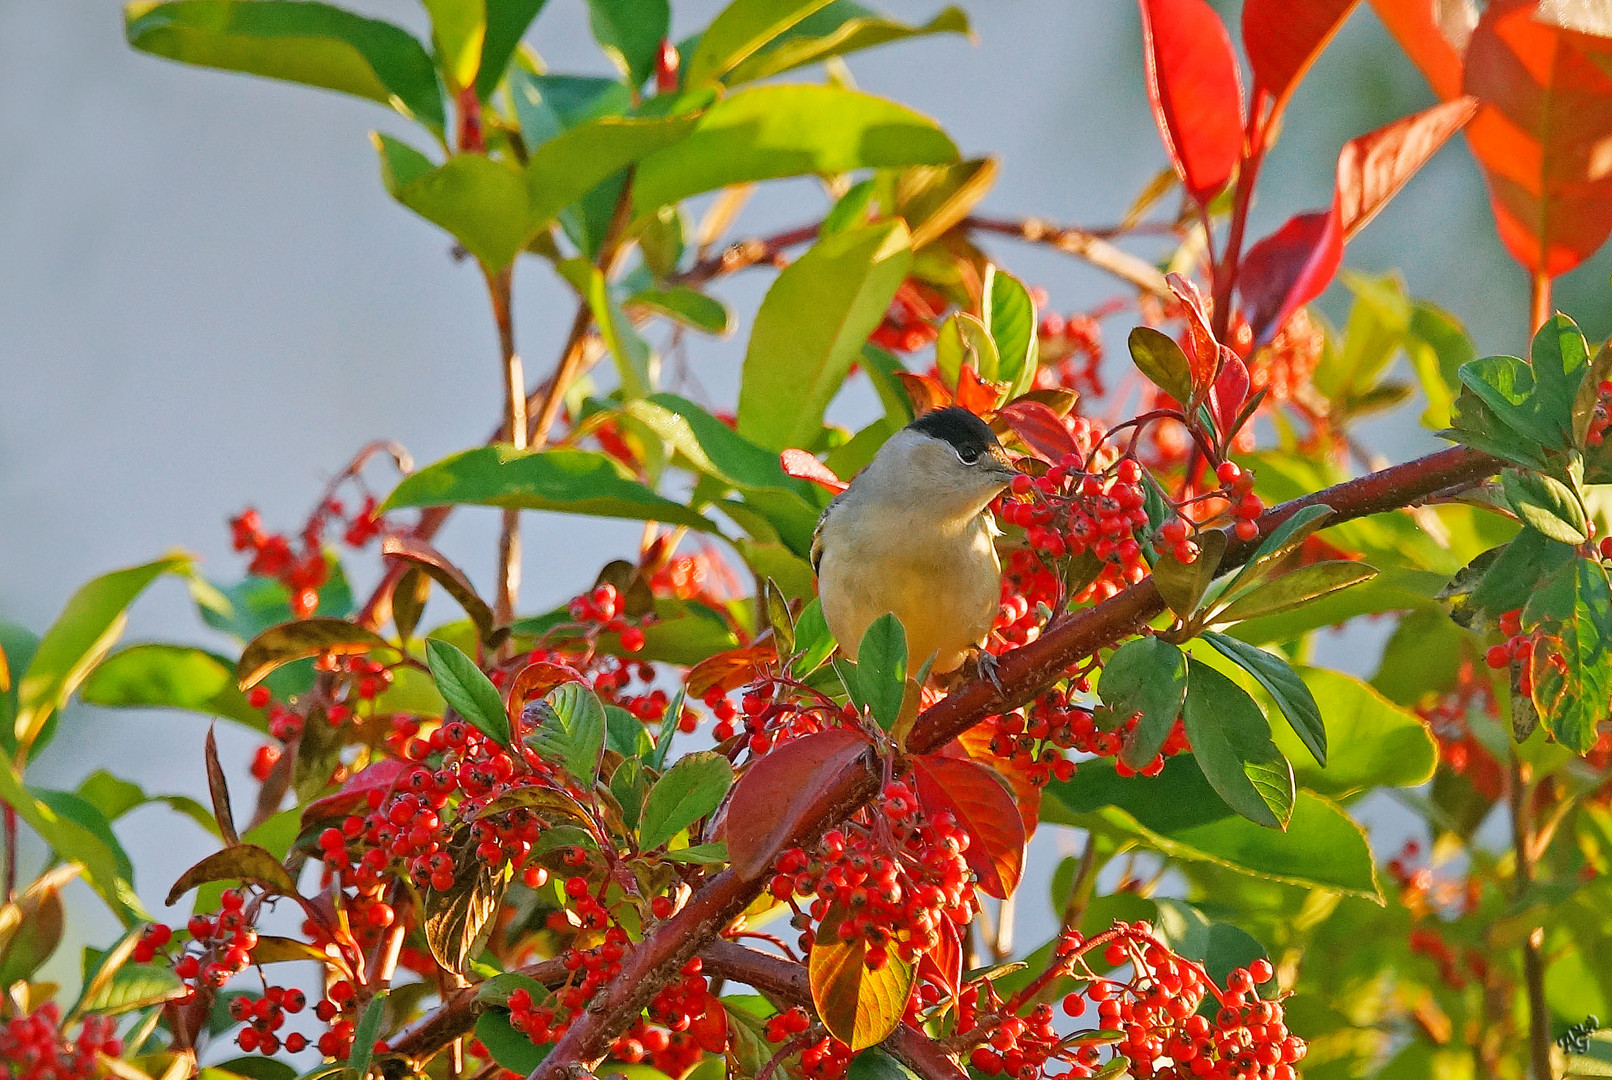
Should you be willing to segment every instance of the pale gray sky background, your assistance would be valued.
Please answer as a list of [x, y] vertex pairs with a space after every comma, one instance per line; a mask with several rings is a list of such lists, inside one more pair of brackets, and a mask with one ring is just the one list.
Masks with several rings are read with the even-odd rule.
[[[500, 401], [495, 342], [478, 273], [449, 259], [446, 236], [390, 201], [380, 184], [368, 129], [412, 136], [408, 123], [371, 102], [167, 62], [128, 49], [118, 5], [104, 0], [5, 0], [0, 14], [0, 342], [0, 617], [41, 631], [84, 579], [180, 547], [198, 553], [215, 580], [240, 576], [223, 520], [250, 502], [278, 529], [298, 523], [331, 473], [368, 439], [398, 439], [423, 463], [480, 442]], [[851, 58], [858, 83], [936, 117], [968, 155], [999, 154], [1001, 176], [984, 209], [1096, 226], [1118, 220], [1142, 184], [1166, 163], [1143, 96], [1136, 9], [1128, 0], [971, 0], [977, 39], [928, 38]], [[1365, 271], [1401, 267], [1412, 289], [1465, 319], [1484, 352], [1521, 350], [1526, 283], [1495, 240], [1480, 176], [1457, 140], [1350, 247], [1346, 264]], [[1262, 186], [1254, 236], [1330, 199], [1333, 158], [1342, 142], [1433, 100], [1367, 8], [1361, 8], [1297, 94]], [[28, 776], [33, 783], [69, 788], [94, 768], [110, 767], [154, 791], [205, 795], [199, 717], [76, 709]], [[528, 517], [525, 601], [530, 610], [565, 599], [607, 559], [631, 549], [635, 526]], [[144, 809], [120, 822], [146, 903], [158, 912], [167, 885], [204, 848], [201, 832], [165, 809]], [[571, 307], [544, 264], [528, 259], [517, 271], [516, 335], [533, 379], [553, 362]], [[552, 0], [527, 38], [557, 73], [608, 70], [589, 36], [583, 0]], [[1078, 310], [1115, 292], [1104, 277], [1065, 257], [1003, 244], [1003, 262], [1048, 289], [1058, 310]], [[179, 584], [163, 582], [134, 610], [128, 638], [210, 642]], [[824, 204], [810, 184], [764, 188], [740, 220], [747, 233], [808, 221]], [[490, 580], [497, 512], [465, 510], [439, 541], [480, 583]], [[1605, 254], [1563, 284], [1560, 303], [1597, 335], [1612, 329]], [[690, 339], [690, 367], [715, 396], [731, 391], [746, 331], [725, 342]], [[1407, 413], [1374, 429], [1384, 450], [1400, 455], [1434, 445]], [[718, 288], [747, 322], [770, 278], [753, 273]], [[676, 35], [692, 32], [721, 7], [711, 0], [673, 0]], [[351, 6], [421, 29], [425, 20], [415, 2], [368, 0]], [[221, 730], [225, 760], [243, 793], [251, 738]], [[104, 943], [112, 923], [84, 893], [75, 930]], [[914, 21], [930, 18], [940, 0], [884, 0], [883, 10]], [[1114, 326], [1109, 349], [1121, 361], [1123, 326]], [[1045, 883], [1032, 878], [1029, 908], [1039, 906]]]

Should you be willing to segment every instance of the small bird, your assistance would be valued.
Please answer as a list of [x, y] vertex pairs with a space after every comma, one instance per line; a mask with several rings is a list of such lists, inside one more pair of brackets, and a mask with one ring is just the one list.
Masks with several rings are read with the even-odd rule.
[[971, 656], [980, 661], [1000, 603], [1000, 564], [993, 542], [998, 530], [988, 505], [1019, 474], [989, 426], [968, 410], [950, 406], [919, 417], [887, 441], [864, 470], [826, 508], [815, 530], [811, 554], [826, 624], [847, 653], [855, 654], [868, 625], [885, 613], [895, 613], [906, 631], [910, 672], [932, 659], [931, 674], [953, 672]]

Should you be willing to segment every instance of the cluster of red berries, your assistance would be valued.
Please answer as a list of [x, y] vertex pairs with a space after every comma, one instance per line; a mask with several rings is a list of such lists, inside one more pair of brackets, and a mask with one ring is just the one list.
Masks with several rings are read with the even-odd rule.
[[[1121, 776], [1142, 775], [1152, 777], [1162, 771], [1166, 758], [1190, 750], [1183, 723], [1178, 719], [1173, 725], [1158, 754], [1140, 770], [1133, 770], [1117, 758], [1136, 725], [1137, 716], [1124, 717], [1116, 723], [1099, 723], [1099, 713], [1070, 701], [1066, 691], [1054, 689], [1038, 697], [1030, 706], [1028, 721], [1013, 714], [1000, 717], [992, 750], [1018, 760], [1040, 747], [1038, 763], [1046, 764], [1047, 743], [1061, 751], [1073, 751], [1098, 757], [1114, 757], [1116, 769]], [[1054, 764], [1054, 773], [1059, 780], [1068, 778], [1058, 773]]]
[[909, 279], [899, 287], [887, 310], [884, 318], [868, 339], [874, 344], [892, 351], [910, 353], [925, 348], [936, 340], [938, 333], [937, 321], [939, 313], [948, 306], [945, 298], [930, 287]]
[[1432, 703], [1417, 709], [1418, 714], [1427, 724], [1439, 747], [1439, 760], [1457, 774], [1463, 775], [1479, 794], [1490, 801], [1499, 798], [1504, 791], [1505, 777], [1500, 763], [1471, 730], [1469, 717], [1475, 709], [1492, 718], [1498, 717], [1498, 708], [1493, 685], [1487, 677], [1482, 677], [1470, 662], [1464, 662], [1458, 671], [1455, 684]]
[[1507, 635], [1506, 642], [1490, 646], [1485, 655], [1485, 662], [1491, 668], [1498, 670], [1515, 665], [1516, 689], [1523, 696], [1531, 693], [1532, 676], [1530, 663], [1536, 644], [1536, 634], [1523, 634], [1521, 626], [1521, 609], [1514, 609], [1501, 615], [1497, 621], [1501, 633]]
[[[182, 950], [173, 964], [174, 973], [190, 985], [189, 993], [181, 1001], [191, 1000], [198, 992], [212, 993], [252, 964], [251, 954], [257, 943], [258, 935], [245, 909], [246, 895], [238, 889], [223, 892], [220, 901], [220, 910], [215, 917], [197, 913], [186, 924], [191, 939], [189, 946]], [[137, 946], [137, 956], [156, 955], [172, 940], [171, 929], [160, 924], [147, 928]]]
[[[243, 993], [231, 999], [227, 1008], [231, 1018], [245, 1025], [236, 1035], [236, 1044], [247, 1053], [258, 1052], [270, 1057], [282, 1048], [291, 1053], [301, 1052], [311, 1044], [306, 1034], [297, 1031], [281, 1034], [288, 1017], [302, 1012], [306, 1006], [306, 997], [300, 989], [268, 985], [260, 997]], [[321, 1052], [334, 1057], [343, 1040], [335, 1031], [328, 1031], [319, 1037], [317, 1045]], [[332, 1006], [326, 1000], [321, 1006]]]
[[[1109, 1043], [1115, 1059], [1124, 1059], [1129, 1074], [1149, 1080], [1292, 1080], [1307, 1047], [1287, 1030], [1280, 1001], [1258, 999], [1254, 988], [1274, 977], [1271, 965], [1263, 958], [1228, 974], [1225, 992], [1214, 986], [1199, 966], [1181, 958], [1152, 936], [1147, 923], [1119, 924], [1088, 943], [1073, 931], [1060, 938], [1055, 963], [1029, 986], [1004, 1001], [988, 982], [980, 995], [965, 994], [960, 1002], [957, 1030], [971, 1032], [977, 1043], [969, 1063], [986, 1076], [1004, 1075], [1021, 1080], [1043, 1077], [1050, 1061], [1068, 1065], [1064, 1076], [1091, 1077], [1107, 1066], [1100, 1059], [1099, 1041], [1058, 1033], [1052, 1006], [1033, 1001], [1056, 977], [1086, 978], [1086, 986], [1064, 998], [1061, 1011], [1070, 1018], [1081, 1017], [1095, 1005], [1094, 1027], [1121, 1035]], [[1130, 964], [1132, 975], [1125, 982], [1092, 974], [1083, 957], [1101, 945], [1109, 968]], [[1210, 1016], [1200, 1008], [1212, 994], [1218, 1007]]]
[[627, 624], [625, 610], [625, 600], [613, 584], [605, 582], [598, 585], [590, 592], [574, 598], [569, 605], [569, 613], [576, 623], [591, 625], [593, 633], [617, 634], [623, 649], [630, 653], [641, 651], [645, 643], [645, 634], [640, 626]]
[[998, 514], [1005, 523], [1024, 527], [1029, 548], [1051, 558], [1078, 557], [1088, 552], [1112, 567], [1113, 585], [1136, 583], [1146, 575], [1141, 536], [1148, 526], [1142, 465], [1133, 458], [1122, 459], [1108, 472], [1087, 472], [1079, 455], [1067, 454], [1041, 477], [1016, 476], [1010, 490], [1014, 496], [1036, 496], [1032, 503], [1003, 498]]
[[371, 495], [366, 495], [360, 507], [349, 516], [343, 502], [333, 497], [327, 498], [310, 516], [298, 538], [300, 547], [284, 534], [266, 532], [257, 509], [249, 508], [229, 520], [234, 550], [253, 554], [248, 570], [254, 574], [279, 580], [290, 592], [290, 605], [295, 617], [305, 618], [313, 614], [319, 603], [319, 590], [328, 582], [329, 570], [323, 547], [326, 530], [333, 523], [343, 528], [343, 541], [355, 549], [365, 546], [384, 529], [384, 521], [376, 512], [378, 501]]
[[[358, 705], [375, 699], [394, 682], [392, 667], [362, 655], [326, 654], [315, 659], [315, 670], [336, 677], [331, 690], [333, 701], [323, 709], [324, 718], [331, 727], [337, 727], [353, 718]], [[273, 699], [269, 686], [260, 684], [248, 692], [248, 702], [253, 708], [265, 711], [269, 733], [282, 743], [291, 743], [301, 738], [306, 720], [304, 713]], [[252, 776], [260, 781], [265, 780], [283, 755], [282, 749], [269, 743], [256, 749], [251, 765]]]
[[1454, 990], [1464, 989], [1470, 977], [1484, 983], [1489, 975], [1488, 961], [1479, 951], [1469, 948], [1459, 954], [1438, 929], [1441, 916], [1458, 919], [1475, 913], [1481, 900], [1481, 882], [1475, 874], [1453, 880], [1437, 878], [1430, 865], [1417, 865], [1421, 851], [1421, 844], [1413, 838], [1407, 840], [1399, 853], [1386, 864], [1386, 871], [1399, 887], [1399, 900], [1417, 921], [1408, 934], [1408, 946], [1412, 953], [1428, 957], [1438, 967], [1440, 980]]
[[1259, 532], [1256, 520], [1265, 508], [1261, 499], [1251, 491], [1255, 481], [1253, 473], [1243, 469], [1234, 462], [1225, 461], [1216, 468], [1216, 478], [1220, 483], [1235, 523], [1234, 532], [1238, 539], [1246, 542], [1255, 539]]
[[855, 729], [860, 721], [855, 705], [838, 706], [828, 698], [800, 699], [798, 685], [782, 679], [772, 679], [750, 686], [742, 696], [737, 709], [719, 688], [710, 692], [702, 699], [717, 721], [711, 732], [720, 744], [743, 734], [745, 748], [755, 757], [764, 754], [779, 744], [839, 726]]
[[1039, 363], [1036, 382], [1038, 388], [1058, 388], [1076, 391], [1084, 398], [1101, 398], [1107, 391], [1100, 373], [1104, 352], [1099, 319], [1092, 314], [1074, 314], [1067, 317], [1051, 312], [1042, 315], [1038, 329]]
[[32, 1013], [0, 1023], [0, 1080], [92, 1080], [103, 1073], [97, 1055], [118, 1058], [124, 1048], [116, 1033], [116, 1023], [113, 1017], [92, 1015], [84, 1018], [76, 1038], [68, 1039], [61, 1029], [61, 1010], [54, 1002], [46, 1002]]
[[[850, 1047], [831, 1037], [826, 1037], [802, 1047], [799, 1053], [799, 1064], [802, 1074], [810, 1080], [839, 1080], [847, 1074], [851, 1057]], [[764, 1037], [774, 1045], [782, 1044], [803, 1035], [811, 1029], [812, 1021], [804, 1009], [797, 1006], [769, 1018], [764, 1027]]]
[[865, 967], [876, 972], [888, 964], [892, 953], [907, 963], [940, 944], [942, 924], [967, 925], [976, 913], [974, 877], [964, 856], [971, 839], [949, 813], [926, 815], [909, 785], [901, 781], [886, 783], [877, 808], [825, 834], [810, 852], [798, 847], [784, 851], [768, 888], [775, 897], [792, 903], [795, 895], [815, 896], [802, 929], [801, 947], [808, 952], [831, 909], [838, 917], [833, 931], [841, 941], [863, 941]]

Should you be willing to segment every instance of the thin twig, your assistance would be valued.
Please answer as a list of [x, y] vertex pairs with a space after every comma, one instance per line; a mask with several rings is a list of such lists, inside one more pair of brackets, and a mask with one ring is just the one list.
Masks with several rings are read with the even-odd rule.
[[[1523, 947], [1524, 978], [1529, 1007], [1528, 1051], [1534, 1080], [1552, 1080], [1550, 1060], [1549, 1008], [1545, 993], [1545, 966], [1543, 954], [1543, 927], [1537, 926], [1530, 930]], [[1532, 841], [1527, 800], [1527, 790], [1522, 763], [1513, 747], [1510, 752], [1510, 770], [1508, 795], [1515, 864], [1514, 878], [1516, 903], [1523, 904], [1532, 882]]]
[[1017, 220], [970, 216], [962, 221], [965, 227], [1012, 237], [1031, 243], [1048, 245], [1075, 256], [1145, 292], [1164, 298], [1171, 296], [1163, 273], [1154, 265], [1121, 249], [1094, 233], [1079, 228], [1059, 226], [1037, 218]]
[[[526, 450], [528, 441], [525, 378], [521, 359], [515, 347], [512, 306], [512, 266], [495, 273], [486, 273], [487, 287], [498, 335], [504, 387], [505, 404], [501, 435], [517, 451]], [[506, 508], [503, 515], [499, 546], [499, 558], [494, 611], [495, 623], [505, 626], [512, 621], [517, 606], [521, 572], [519, 527], [520, 511]]]

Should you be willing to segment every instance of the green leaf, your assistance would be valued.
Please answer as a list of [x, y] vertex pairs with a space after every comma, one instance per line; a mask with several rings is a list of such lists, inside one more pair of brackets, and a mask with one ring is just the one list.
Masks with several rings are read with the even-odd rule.
[[1508, 470], [1501, 475], [1501, 487], [1507, 503], [1524, 523], [1545, 536], [1562, 543], [1577, 545], [1584, 543], [1589, 536], [1583, 505], [1574, 490], [1550, 476], [1528, 470]]
[[17, 707], [13, 728], [17, 744], [25, 750], [36, 740], [51, 714], [62, 707], [122, 634], [127, 619], [126, 610], [138, 595], [163, 574], [188, 572], [191, 564], [188, 556], [172, 556], [156, 561], [102, 575], [79, 588], [41, 639], [28, 667], [17, 682]]
[[164, 804], [187, 817], [216, 838], [220, 838], [219, 828], [212, 811], [192, 798], [181, 795], [149, 795], [138, 785], [115, 776], [104, 770], [95, 770], [79, 784], [76, 794], [96, 808], [111, 823], [133, 809], [152, 803]]
[[846, 1080], [921, 1080], [921, 1078], [900, 1061], [876, 1045], [853, 1056], [846, 1074]]
[[1432, 779], [1438, 750], [1423, 721], [1407, 710], [1395, 705], [1366, 683], [1342, 672], [1306, 667], [1300, 671], [1308, 693], [1325, 703], [1326, 719], [1332, 738], [1332, 751], [1323, 769], [1296, 755], [1298, 739], [1279, 731], [1274, 737], [1279, 748], [1294, 754], [1296, 778], [1304, 787], [1324, 795], [1341, 799], [1374, 787], [1413, 787]]
[[1210, 622], [1222, 624], [1281, 613], [1297, 608], [1319, 598], [1371, 579], [1378, 574], [1375, 568], [1363, 563], [1344, 560], [1332, 560], [1305, 565], [1289, 573], [1250, 589], [1214, 615]]
[[660, 856], [663, 860], [676, 863], [695, 865], [724, 865], [730, 861], [726, 843], [720, 841], [664, 852]]
[[1246, 967], [1256, 959], [1269, 958], [1266, 950], [1247, 932], [1229, 923], [1212, 922], [1198, 909], [1178, 899], [1157, 898], [1156, 935], [1177, 954], [1200, 964], [1215, 982], [1222, 984], [1233, 969]]
[[678, 760], [653, 786], [645, 803], [639, 829], [641, 849], [647, 851], [660, 847], [697, 820], [714, 812], [733, 782], [733, 770], [726, 759], [711, 750], [688, 754]]
[[539, 709], [540, 720], [537, 729], [526, 737], [526, 742], [548, 760], [563, 767], [585, 791], [591, 789], [597, 774], [606, 735], [606, 720], [603, 705], [591, 689], [579, 683], [567, 683], [553, 690], [546, 696]]
[[1422, 423], [1433, 430], [1446, 427], [1452, 422], [1455, 388], [1459, 386], [1459, 367], [1476, 357], [1475, 347], [1457, 320], [1441, 309], [1424, 301], [1417, 301], [1414, 305], [1408, 330], [1402, 346], [1417, 375], [1427, 406], [1422, 416]]
[[1226, 592], [1229, 596], [1244, 583], [1254, 581], [1296, 549], [1310, 536], [1323, 527], [1332, 514], [1332, 508], [1324, 504], [1312, 504], [1300, 508], [1267, 536], [1227, 587]]
[[353, 1043], [348, 1065], [361, 1080], [367, 1074], [384, 1017], [386, 1000], [390, 990], [382, 989], [370, 999], [361, 1016], [353, 1036]]
[[640, 161], [633, 189], [633, 208], [638, 217], [696, 194], [738, 184], [787, 176], [840, 173], [864, 168], [948, 163], [958, 159], [956, 146], [932, 121], [904, 107], [875, 96], [833, 86], [771, 85], [744, 89], [728, 95], [705, 112], [687, 138]]
[[498, 690], [470, 657], [450, 643], [430, 637], [426, 642], [427, 660], [433, 680], [447, 704], [484, 734], [506, 748], [512, 746], [509, 720], [502, 698]]
[[1190, 363], [1180, 345], [1168, 335], [1152, 327], [1138, 326], [1131, 331], [1128, 340], [1129, 351], [1138, 369], [1152, 382], [1183, 406], [1191, 402], [1193, 391]]
[[477, 1019], [474, 1030], [476, 1039], [484, 1045], [497, 1063], [505, 1069], [525, 1075], [539, 1068], [552, 1048], [548, 1045], [538, 1046], [511, 1025], [507, 1013], [500, 1009], [489, 1009], [482, 1012]]
[[857, 702], [868, 709], [884, 731], [891, 731], [899, 717], [905, 693], [909, 659], [905, 629], [895, 615], [886, 613], [873, 621], [864, 632], [856, 654], [855, 685]]
[[80, 698], [88, 704], [106, 707], [141, 708], [177, 708], [229, 719], [263, 733], [267, 728], [263, 712], [251, 707], [243, 693], [236, 687], [233, 662], [222, 656], [195, 647], [155, 643], [135, 645], [111, 654], [91, 671], [80, 688]]
[[668, 37], [670, 29], [670, 0], [588, 0], [593, 35], [605, 53], [633, 86], [640, 86], [653, 74], [661, 42]]
[[1284, 659], [1248, 643], [1214, 632], [1201, 635], [1212, 647], [1255, 678], [1271, 697], [1305, 747], [1321, 766], [1327, 765], [1327, 732], [1316, 700], [1307, 685]]
[[626, 468], [603, 454], [566, 448], [555, 448], [536, 452], [516, 451], [506, 443], [466, 451], [425, 467], [403, 480], [385, 501], [383, 511], [409, 507], [466, 504], [553, 511], [685, 525], [703, 532], [717, 532], [715, 525], [690, 509], [663, 497], [631, 477]]
[[797, 678], [803, 679], [827, 661], [837, 644], [828, 628], [818, 599], [814, 597], [803, 609], [795, 625], [795, 632], [797, 656], [791, 666], [791, 673]]
[[453, 235], [461, 245], [492, 271], [502, 270], [514, 260], [530, 234], [527, 188], [523, 174], [511, 165], [474, 153], [456, 154], [440, 166], [421, 172], [418, 165], [427, 159], [387, 135], [374, 131], [370, 137], [382, 159], [382, 178], [388, 191], [397, 201]]
[[772, 451], [814, 443], [829, 402], [836, 394], [869, 333], [879, 324], [912, 262], [906, 228], [898, 221], [847, 231], [820, 241], [780, 274], [761, 304], [744, 362], [738, 406], [738, 434]]
[[[531, 153], [526, 170], [528, 201], [528, 236], [546, 227], [565, 208], [574, 203], [611, 176], [651, 155], [658, 157], [672, 152], [695, 131], [696, 116], [676, 114], [650, 117], [602, 117], [586, 122], [545, 142]], [[646, 164], [640, 165], [634, 194], [640, 189]]]
[[18, 680], [31, 661], [38, 645], [39, 638], [26, 628], [16, 624], [0, 621], [0, 653], [4, 653], [7, 678], [0, 681], [4, 688], [0, 690], [0, 747], [8, 753], [15, 751], [14, 723], [18, 707]]
[[1163, 553], [1153, 566], [1152, 579], [1156, 588], [1171, 610], [1185, 620], [1194, 614], [1215, 578], [1227, 545], [1227, 534], [1217, 529], [1204, 531], [1198, 535], [1197, 542], [1199, 549], [1198, 557], [1190, 564], [1181, 563], [1169, 552]]
[[1286, 826], [1293, 810], [1295, 789], [1292, 768], [1272, 741], [1268, 721], [1252, 698], [1228, 678], [1199, 661], [1189, 660], [1188, 688], [1182, 717], [1193, 752], [1211, 786], [1230, 807], [1257, 824], [1279, 829]]
[[1553, 540], [1532, 529], [1523, 529], [1507, 544], [1480, 554], [1440, 592], [1439, 598], [1447, 604], [1451, 618], [1462, 626], [1481, 631], [1488, 629], [1506, 612], [1523, 608], [1547, 576], [1576, 557], [1573, 547]]
[[1530, 663], [1533, 702], [1546, 729], [1562, 744], [1582, 755], [1596, 745], [1598, 724], [1606, 715], [1608, 701], [1612, 699], [1612, 588], [1605, 569], [1595, 559], [1579, 558], [1552, 573], [1528, 602], [1522, 625], [1539, 633]]
[[619, 706], [605, 705], [607, 731], [606, 746], [630, 761], [640, 757], [653, 749], [653, 740], [643, 723], [629, 711]]
[[64, 860], [82, 865], [85, 881], [102, 897], [123, 925], [130, 926], [149, 920], [132, 885], [129, 861], [100, 811], [87, 801], [63, 792], [37, 792], [24, 786], [13, 765], [0, 757], [0, 800], [15, 808], [19, 816]]
[[791, 70], [886, 43], [917, 36], [941, 33], [969, 34], [970, 30], [967, 15], [957, 7], [947, 7], [927, 23], [915, 26], [904, 24], [875, 13], [850, 0], [837, 0], [799, 24], [772, 44], [740, 64], [728, 74], [726, 81], [731, 85], [763, 79]]
[[1020, 281], [988, 263], [983, 288], [983, 320], [998, 352], [997, 380], [1011, 384], [1007, 395], [1010, 399], [1028, 389], [1034, 377], [1038, 361], [1038, 318], [1034, 301], [1029, 291]]
[[205, 883], [217, 881], [250, 881], [286, 896], [296, 896], [295, 881], [272, 853], [253, 843], [240, 843], [223, 849], [204, 858], [184, 872], [175, 882], [168, 893], [165, 903], [170, 906], [191, 889]]
[[1140, 769], [1156, 756], [1181, 712], [1188, 684], [1186, 659], [1179, 648], [1156, 637], [1142, 637], [1127, 643], [1115, 651], [1104, 666], [1099, 684], [1101, 700], [1123, 718], [1140, 713], [1137, 724], [1121, 753], [1121, 759], [1133, 769]]
[[521, 136], [530, 153], [562, 133], [595, 119], [608, 116], [622, 116], [632, 108], [632, 92], [617, 79], [568, 75], [537, 74], [518, 64], [510, 73], [509, 86], [521, 130]]
[[672, 394], [663, 393], [626, 403], [622, 410], [668, 444], [696, 470], [746, 494], [747, 498], [759, 492], [778, 493], [777, 500], [749, 504], [777, 524], [798, 517], [809, 533], [822, 509], [810, 484], [784, 473], [778, 454], [742, 436], [694, 402]]
[[485, 0], [486, 12], [486, 27], [475, 84], [478, 100], [487, 101], [492, 97], [526, 31], [545, 5], [546, 0]]
[[722, 302], [686, 286], [675, 286], [670, 288], [649, 288], [638, 291], [628, 298], [625, 304], [647, 308], [666, 316], [685, 326], [712, 335], [726, 335], [732, 330], [733, 322], [732, 315]]
[[[197, 578], [190, 580], [191, 591], [203, 623], [246, 643], [270, 627], [293, 621], [295, 616], [291, 609], [289, 588], [277, 580], [250, 574], [236, 584], [221, 588]], [[338, 559], [327, 553], [326, 560], [328, 582], [321, 590], [315, 617], [345, 619], [356, 611], [350, 584]]]
[[686, 65], [685, 85], [694, 86], [720, 78], [802, 20], [826, 6], [831, 0], [733, 0], [709, 25], [700, 36], [699, 43]]
[[1240, 818], [1219, 798], [1190, 754], [1169, 758], [1159, 777], [1119, 777], [1109, 761], [1084, 762], [1071, 781], [1048, 784], [1042, 820], [1093, 828], [1184, 861], [1211, 863], [1257, 877], [1361, 896], [1381, 903], [1372, 857], [1363, 829], [1337, 804], [1307, 791], [1298, 790], [1287, 830], [1279, 832]]
[[334, 90], [381, 102], [441, 133], [445, 123], [442, 92], [432, 60], [420, 43], [400, 27], [324, 4], [291, 0], [175, 0], [161, 3], [135, 2], [125, 8], [125, 34], [133, 48], [188, 64], [225, 69]]
[[486, 0], [421, 0], [431, 16], [433, 42], [438, 63], [453, 85], [461, 88], [473, 86], [480, 66], [483, 44], [487, 30], [487, 15]]
[[164, 964], [125, 963], [120, 966], [97, 992], [82, 1004], [83, 1011], [112, 1015], [152, 1006], [184, 996], [187, 988], [170, 967]]

